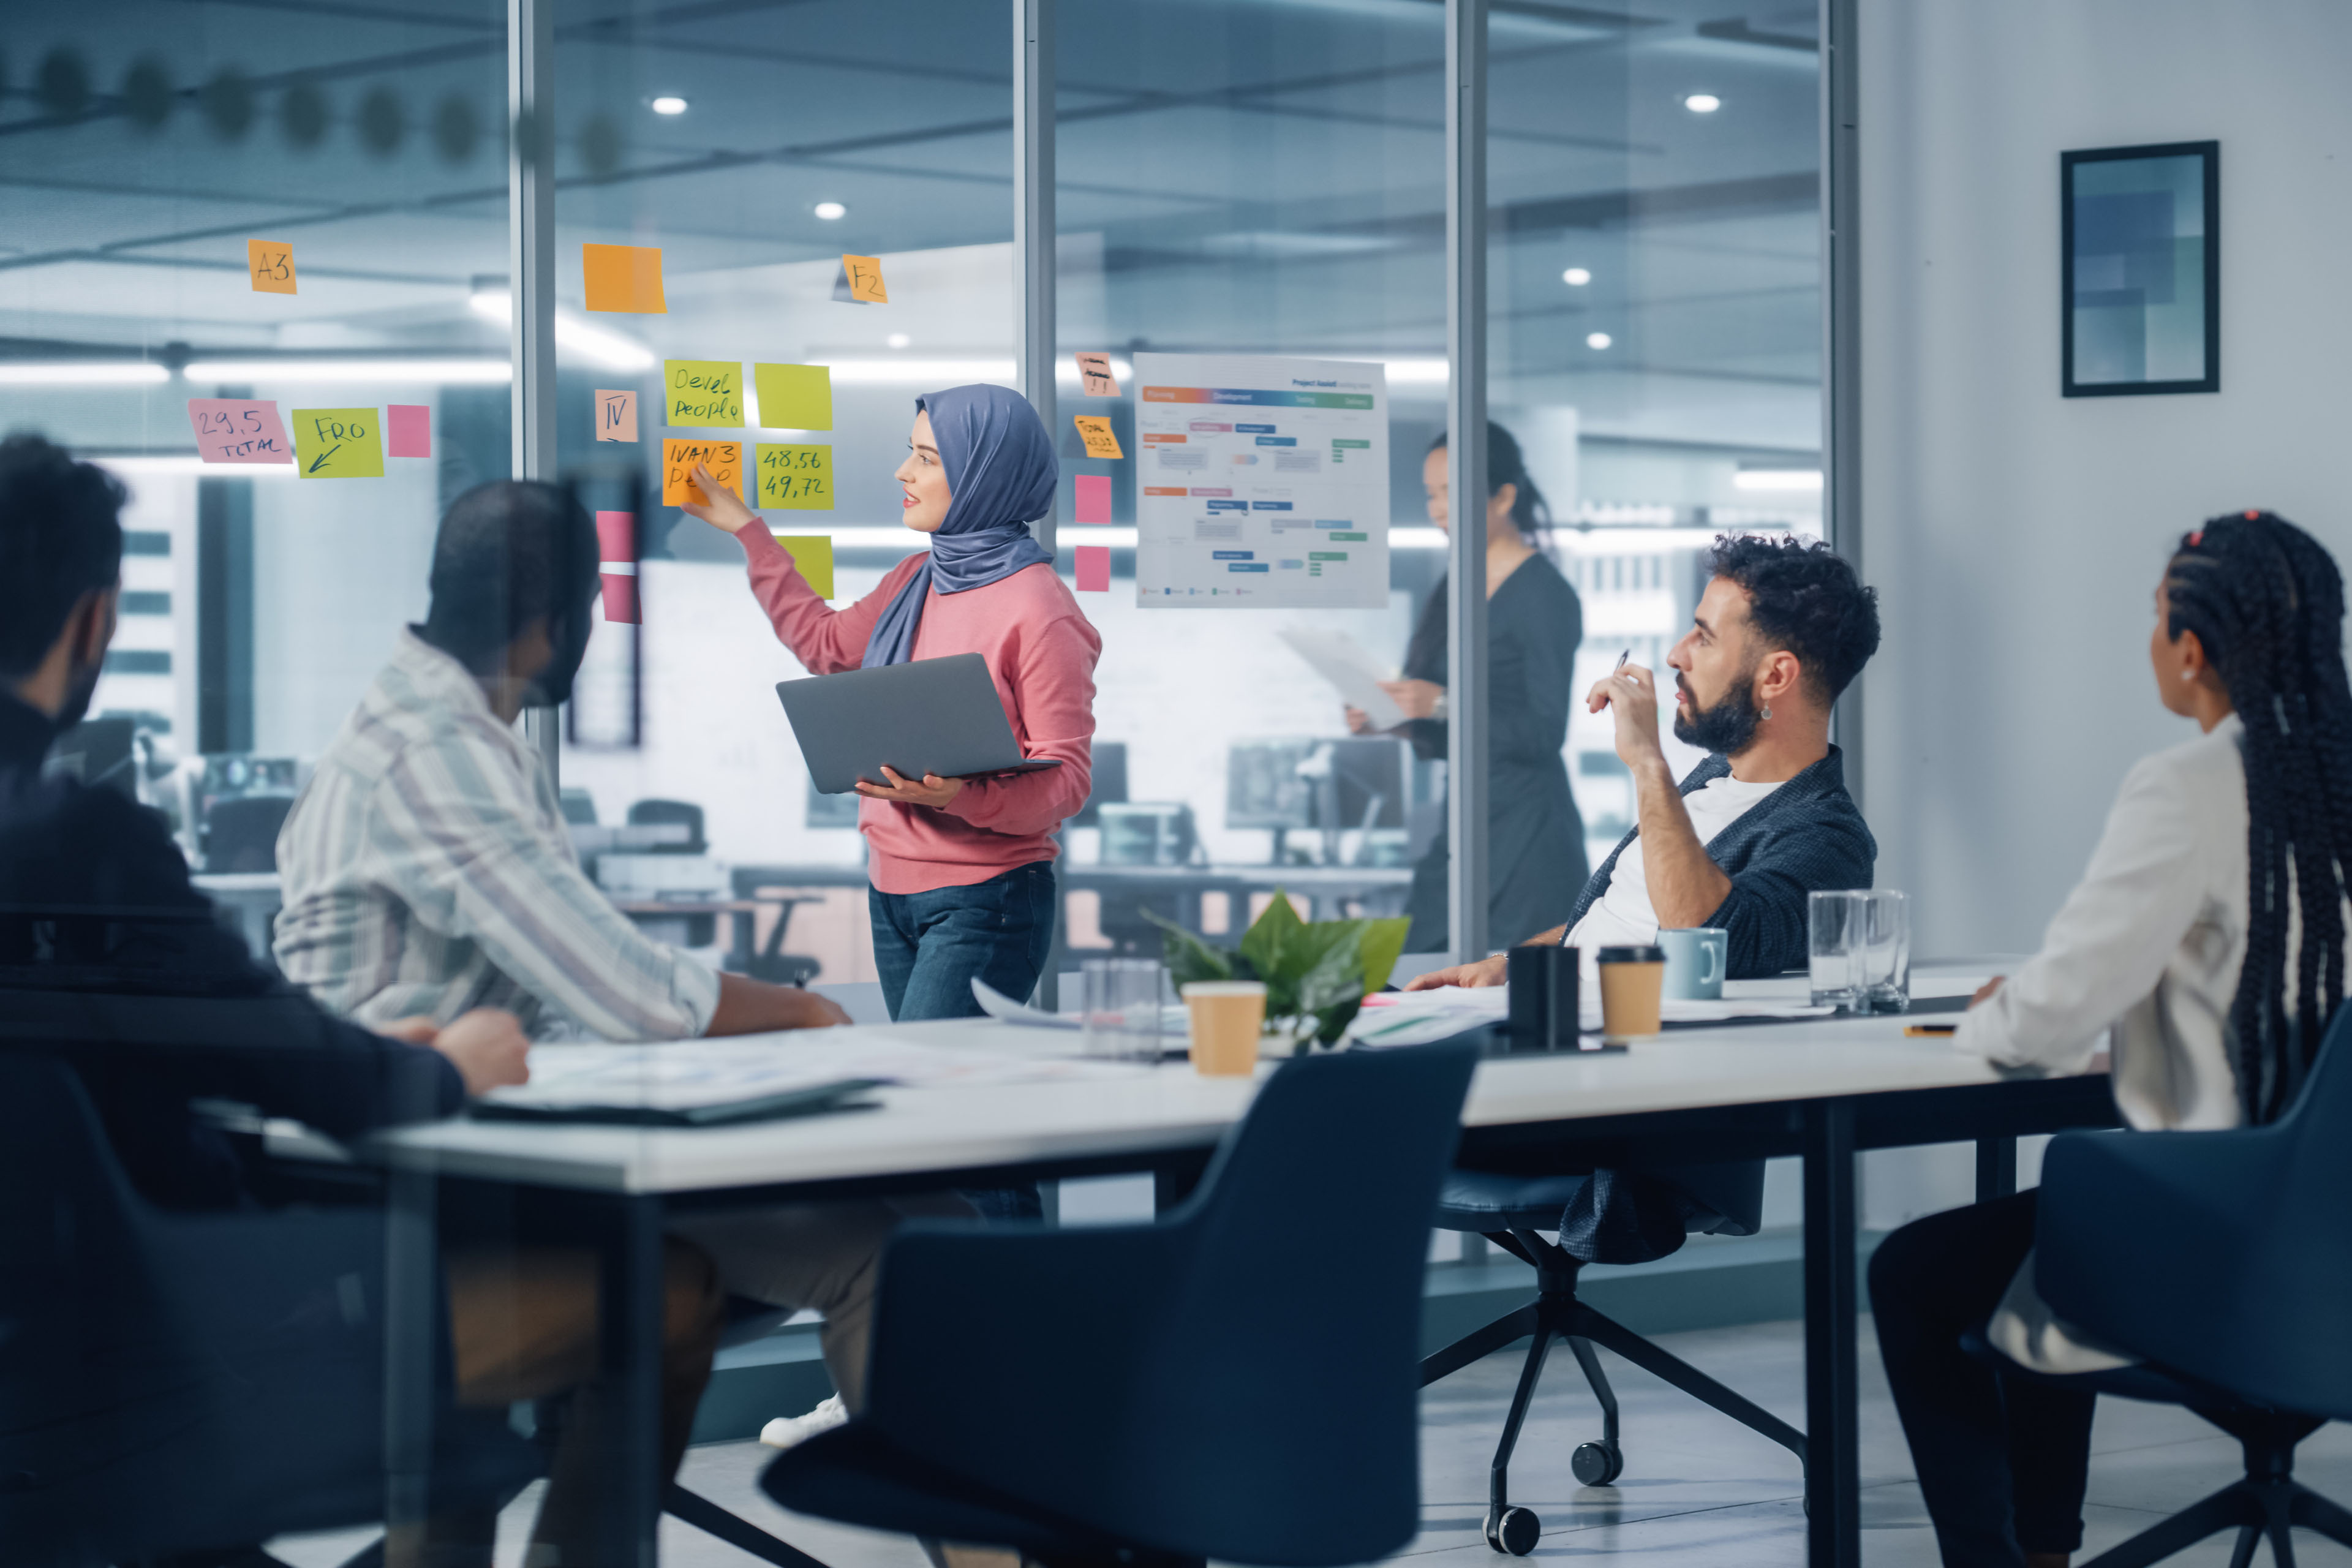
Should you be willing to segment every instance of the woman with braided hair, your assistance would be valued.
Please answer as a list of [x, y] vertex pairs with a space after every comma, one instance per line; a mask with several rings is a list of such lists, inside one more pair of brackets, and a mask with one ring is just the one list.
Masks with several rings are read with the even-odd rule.
[[[2221, 1129], [2276, 1119], [2304, 1082], [2346, 989], [2347, 873], [2352, 873], [2352, 696], [2343, 656], [2344, 587], [2335, 562], [2309, 535], [2272, 513], [2250, 511], [2215, 519], [2180, 541], [2158, 587], [2149, 655], [2164, 707], [2198, 723], [2202, 737], [2144, 759], [2126, 778], [2084, 877], [2052, 921], [2040, 951], [2014, 975], [1979, 990], [1955, 1037], [1956, 1045], [2002, 1066], [2081, 1072], [2106, 1037], [2117, 1109], [2135, 1129]], [[2041, 1373], [2082, 1373], [2126, 1363], [2053, 1316], [2033, 1288], [2034, 1194], [2029, 1193], [1920, 1219], [1889, 1236], [1873, 1258], [1868, 1277], [1881, 1352], [1946, 1565], [2061, 1568], [2078, 1547], [2095, 1395], [2038, 1380], [2004, 1377], [1958, 1349], [1959, 1335], [1980, 1323], [2005, 1355]]]

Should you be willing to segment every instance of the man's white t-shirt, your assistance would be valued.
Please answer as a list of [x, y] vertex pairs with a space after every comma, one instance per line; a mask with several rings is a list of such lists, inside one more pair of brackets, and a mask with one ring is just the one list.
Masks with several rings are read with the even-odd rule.
[[[1584, 949], [1583, 968], [1591, 969], [1595, 950], [1607, 946], [1652, 944], [1660, 928], [1646, 887], [1643, 840], [1637, 836], [1618, 858], [1607, 889], [1568, 933], [1563, 945]], [[1726, 773], [1683, 798], [1696, 839], [1704, 846], [1786, 782], [1743, 783]]]

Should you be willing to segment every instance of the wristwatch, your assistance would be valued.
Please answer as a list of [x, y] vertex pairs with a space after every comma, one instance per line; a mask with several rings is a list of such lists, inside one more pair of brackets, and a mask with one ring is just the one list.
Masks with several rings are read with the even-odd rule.
[[1449, 694], [1442, 689], [1434, 701], [1430, 716], [1433, 720], [1445, 720], [1449, 715]]

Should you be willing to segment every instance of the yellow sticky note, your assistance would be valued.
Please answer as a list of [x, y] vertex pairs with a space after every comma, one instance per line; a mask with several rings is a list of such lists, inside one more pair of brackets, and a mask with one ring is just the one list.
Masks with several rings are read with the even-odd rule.
[[888, 303], [880, 263], [878, 258], [845, 255], [842, 257], [842, 278], [845, 281], [851, 301], [866, 303]]
[[248, 239], [248, 265], [252, 290], [292, 295], [298, 292], [296, 271], [292, 259], [290, 243]]
[[1076, 416], [1075, 424], [1084, 442], [1087, 456], [1097, 458], [1122, 458], [1124, 455], [1112, 428], [1111, 420], [1107, 416]]
[[301, 478], [382, 478], [384, 474], [382, 423], [376, 407], [292, 410], [289, 419], [297, 454], [298, 470]]
[[757, 507], [801, 510], [832, 510], [835, 505], [832, 486], [832, 447], [825, 445], [762, 444], [758, 447], [758, 473]]
[[744, 425], [741, 367], [739, 362], [664, 361], [665, 407], [664, 424], [679, 426], [740, 426]]
[[779, 534], [773, 536], [778, 543], [791, 554], [801, 575], [821, 599], [831, 600], [835, 595], [833, 539], [829, 536], [789, 536]]
[[728, 489], [740, 493], [742, 446], [740, 442], [665, 439], [663, 443], [664, 482], [663, 505], [675, 506], [708, 500], [692, 476], [697, 463], [707, 465], [715, 479]]
[[585, 308], [592, 311], [627, 313], [667, 313], [663, 282], [662, 250], [658, 247], [583, 244]]
[[829, 365], [753, 363], [752, 370], [760, 426], [770, 428], [831, 430], [833, 426]]

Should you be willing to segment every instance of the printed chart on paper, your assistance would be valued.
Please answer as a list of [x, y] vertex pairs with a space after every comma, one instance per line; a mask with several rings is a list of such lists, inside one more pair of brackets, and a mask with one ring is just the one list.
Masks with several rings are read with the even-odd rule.
[[1138, 598], [1144, 607], [1382, 607], [1388, 603], [1388, 405], [1381, 363], [1247, 356], [1137, 353], [1133, 360], [1137, 386]]

